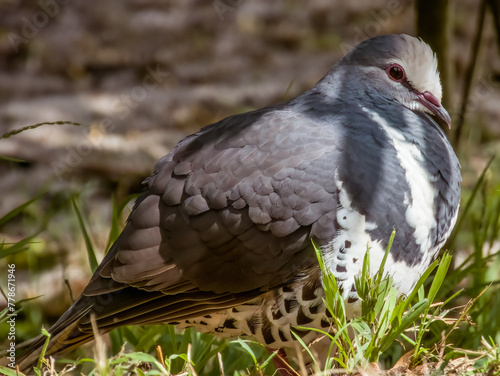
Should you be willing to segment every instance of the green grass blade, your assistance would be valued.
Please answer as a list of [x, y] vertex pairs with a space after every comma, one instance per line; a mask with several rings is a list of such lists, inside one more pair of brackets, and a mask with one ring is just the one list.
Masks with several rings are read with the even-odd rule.
[[28, 201], [18, 206], [10, 211], [0, 218], [0, 228], [4, 225], [14, 217], [20, 213], [30, 205], [34, 202], [41, 198], [45, 193], [41, 193], [36, 196]]
[[291, 333], [295, 338], [295, 340], [299, 342], [299, 343], [302, 347], [308, 354], [314, 363], [317, 368], [319, 368], [319, 366], [315, 357], [312, 353], [309, 347], [310, 346], [307, 346], [299, 335], [292, 330]]
[[294, 80], [296, 79], [292, 79], [289, 84], [282, 98], [282, 101], [286, 101], [288, 99], [288, 95], [290, 90], [292, 87], [294, 83]]
[[447, 251], [442, 257], [431, 285], [427, 298], [432, 305], [436, 296], [443, 283], [445, 280], [449, 267], [451, 263], [452, 257]]
[[87, 230], [80, 210], [76, 200], [76, 196], [74, 195], [71, 200], [72, 204], [77, 216], [79, 225], [83, 236], [87, 252], [90, 267], [92, 272], [95, 272], [98, 266], [98, 264], [93, 245]]
[[396, 234], [396, 230], [394, 228], [389, 239], [388, 245], [387, 245], [383, 259], [381, 263], [378, 271], [378, 275], [376, 281], [376, 285], [380, 284], [381, 281], [384, 275], [385, 265], [389, 254]]
[[4, 258], [10, 255], [11, 255], [28, 250], [31, 247], [28, 245], [36, 243], [34, 240], [39, 234], [39, 231], [38, 233], [23, 239], [13, 244], [9, 247], [5, 247], [6, 244], [4, 243], [0, 245], [0, 259]]
[[17, 158], [1, 155], [0, 156], [0, 160], [5, 160], [10, 162], [21, 163], [22, 163], [26, 161]]
[[10, 376], [19, 376], [20, 374], [15, 370], [7, 367], [1, 366], [0, 367], [0, 373], [1, 375]]
[[39, 370], [41, 369], [44, 359], [44, 357], [48, 347], [51, 335], [50, 334], [45, 328], [42, 328], [41, 332], [46, 338], [46, 339], [42, 348], [42, 350], [38, 359], [37, 366], [35, 367]]
[[439, 259], [437, 259], [429, 266], [419, 279], [417, 283], [410, 294], [404, 302], [401, 308], [402, 312], [406, 311], [408, 307], [411, 303], [417, 294], [420, 288], [433, 271], [439, 263]]
[[231, 342], [236, 343], [238, 343], [251, 357], [254, 363], [254, 365], [256, 365], [258, 364], [257, 357], [253, 351], [244, 340], [237, 338], [239, 339], [237, 339]]
[[485, 180], [486, 173], [492, 163], [496, 157], [494, 154], [489, 160], [478, 179], [474, 187], [470, 196], [467, 201], [461, 214], [456, 224], [453, 232], [447, 242], [446, 246], [444, 247], [452, 249], [457, 235], [459, 232], [458, 230], [462, 227], [464, 220], [468, 217], [468, 213], [475, 198], [480, 188], [483, 184]]
[[423, 300], [418, 302], [402, 317], [401, 322], [396, 329], [393, 329], [391, 333], [383, 338], [380, 345], [380, 352], [385, 352], [399, 336], [399, 335], [413, 323], [417, 320], [420, 315], [427, 309], [428, 309], [430, 305], [428, 299]]
[[141, 194], [131, 194], [124, 199], [121, 203], [117, 203], [115, 198], [112, 199], [112, 216], [111, 225], [109, 233], [106, 248], [106, 252], [116, 240], [120, 234], [123, 228], [123, 223], [121, 219], [122, 212], [124, 211], [127, 206], [129, 202], [137, 198]]

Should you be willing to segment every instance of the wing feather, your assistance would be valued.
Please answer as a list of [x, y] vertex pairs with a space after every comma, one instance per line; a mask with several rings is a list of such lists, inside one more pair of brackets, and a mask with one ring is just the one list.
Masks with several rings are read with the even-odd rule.
[[152, 176], [148, 180], [148, 190], [138, 202], [132, 213], [125, 229], [105, 259], [102, 266], [85, 291], [87, 295], [105, 294], [109, 289], [116, 290], [116, 283], [109, 284], [106, 280], [110, 278], [124, 286], [134, 286], [152, 291], [171, 293], [177, 284], [187, 284], [196, 291], [211, 291], [217, 294], [236, 293], [258, 289], [264, 291], [287, 282], [299, 269], [308, 267], [315, 261], [310, 242], [312, 225], [337, 208], [332, 170], [330, 181], [318, 180], [314, 174], [317, 169], [310, 167], [322, 158], [336, 158], [336, 137], [331, 127], [320, 125], [294, 112], [275, 109], [231, 117], [211, 126], [184, 140], [168, 155], [159, 161]]

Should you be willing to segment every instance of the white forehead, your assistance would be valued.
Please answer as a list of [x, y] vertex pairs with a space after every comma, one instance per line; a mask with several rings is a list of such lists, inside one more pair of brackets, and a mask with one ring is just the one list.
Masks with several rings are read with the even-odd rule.
[[415, 89], [421, 92], [429, 91], [439, 100], [441, 100], [442, 92], [437, 65], [437, 60], [434, 53], [428, 44], [417, 38], [402, 34], [397, 35], [396, 34], [378, 36], [364, 41], [346, 55], [341, 64], [368, 66], [375, 66], [384, 69], [391, 64], [396, 63], [402, 66], [406, 73], [407, 78]]
[[399, 63], [405, 70], [408, 78], [414, 88], [421, 92], [430, 91], [440, 102], [442, 98], [442, 91], [437, 64], [437, 58], [428, 44], [419, 39], [405, 35], [401, 35], [406, 42], [401, 44]]

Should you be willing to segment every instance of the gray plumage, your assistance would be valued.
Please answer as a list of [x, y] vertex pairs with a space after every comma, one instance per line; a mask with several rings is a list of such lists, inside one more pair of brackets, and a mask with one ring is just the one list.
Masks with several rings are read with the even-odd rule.
[[[125, 324], [173, 323], [228, 335], [250, 335], [272, 348], [292, 346], [291, 328], [295, 325], [330, 326], [322, 302], [321, 278], [311, 240], [321, 247], [327, 265], [334, 273], [346, 299], [356, 312], [357, 296], [353, 283], [369, 244], [373, 265], [379, 264], [392, 230], [396, 228], [396, 236], [386, 268], [401, 293], [408, 293], [447, 239], [455, 222], [459, 204], [461, 178], [457, 158], [436, 120], [450, 123], [449, 116], [440, 104], [441, 91], [435, 58], [429, 47], [418, 39], [404, 35], [386, 35], [365, 41], [347, 55], [313, 88], [289, 102], [226, 118], [184, 139], [167, 155], [160, 159], [146, 183], [147, 189], [137, 201], [123, 232], [107, 254], [81, 296], [50, 330], [53, 335], [48, 355], [73, 348], [91, 339], [90, 314], [94, 313], [99, 327], [104, 332]], [[29, 366], [39, 350], [40, 340], [28, 350], [22, 365]], [[317, 337], [312, 331], [302, 335], [307, 343]]]

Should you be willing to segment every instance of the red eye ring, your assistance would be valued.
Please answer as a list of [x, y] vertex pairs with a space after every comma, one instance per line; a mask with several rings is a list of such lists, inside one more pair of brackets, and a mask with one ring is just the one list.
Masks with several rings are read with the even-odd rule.
[[390, 64], [386, 69], [386, 71], [389, 77], [393, 80], [397, 82], [399, 82], [403, 81], [406, 77], [406, 75], [404, 69], [398, 64]]

